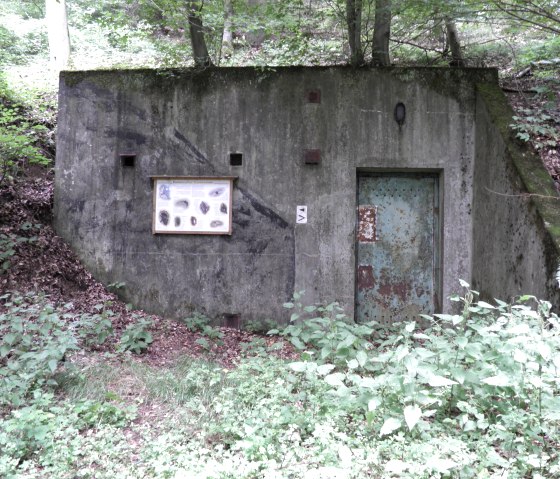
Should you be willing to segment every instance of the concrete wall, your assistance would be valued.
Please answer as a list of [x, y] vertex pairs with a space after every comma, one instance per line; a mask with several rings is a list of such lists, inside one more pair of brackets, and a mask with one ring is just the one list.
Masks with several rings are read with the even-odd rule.
[[[506, 126], [511, 120], [511, 111], [503, 99], [503, 95], [497, 85], [484, 85], [479, 88], [476, 112], [476, 151], [474, 191], [473, 281], [473, 288], [479, 290], [484, 298], [496, 297], [508, 301], [519, 295], [529, 294], [551, 301], [556, 307], [560, 306], [560, 290], [555, 277], [559, 257], [558, 240], [549, 228], [558, 223], [558, 198], [551, 178], [544, 168], [539, 158], [526, 147], [516, 144]], [[543, 204], [542, 196], [550, 196]]]
[[[439, 171], [442, 194], [442, 298], [457, 290], [459, 278], [470, 280], [472, 263], [478, 283], [488, 272], [475, 257], [483, 251], [482, 241], [473, 243], [473, 205], [487, 202], [482, 189], [473, 188], [473, 175], [487, 179], [489, 158], [496, 156], [490, 127], [477, 98], [476, 84], [496, 82], [495, 71], [481, 70], [395, 69], [361, 70], [332, 68], [210, 69], [203, 72], [162, 71], [66, 72], [61, 75], [55, 198], [56, 227], [96, 277], [106, 283], [122, 281], [124, 299], [146, 310], [180, 318], [195, 309], [215, 317], [239, 312], [243, 320], [286, 318], [282, 305], [296, 291], [306, 290], [305, 303], [338, 301], [354, 315], [356, 178], [359, 171]], [[152, 235], [152, 189], [150, 175], [237, 176], [233, 201], [233, 232], [232, 236]], [[392, 116], [398, 101], [407, 107], [406, 122], [400, 129]], [[305, 149], [321, 149], [320, 165], [303, 164]], [[309, 219], [306, 225], [295, 225], [296, 205], [308, 205]], [[122, 168], [119, 154], [135, 153], [135, 168]], [[481, 208], [476, 221], [491, 223], [497, 211]], [[243, 153], [243, 166], [229, 165], [230, 152]], [[308, 92], [320, 90], [320, 103], [309, 103]], [[496, 295], [505, 291], [495, 275], [487, 287], [497, 286]], [[486, 226], [475, 231], [474, 239], [487, 235]], [[484, 260], [500, 261], [494, 252], [484, 255]], [[475, 135], [486, 135], [483, 143], [476, 146]], [[446, 298], [442, 308], [450, 309]]]

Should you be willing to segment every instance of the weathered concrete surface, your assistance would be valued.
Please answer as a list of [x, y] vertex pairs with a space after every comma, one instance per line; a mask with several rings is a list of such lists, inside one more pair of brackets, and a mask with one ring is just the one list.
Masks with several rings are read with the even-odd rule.
[[[495, 148], [486, 135], [485, 144], [476, 146], [475, 132], [483, 134], [489, 119], [482, 114], [475, 85], [497, 82], [494, 70], [387, 69], [361, 70], [334, 68], [210, 69], [203, 72], [166, 71], [65, 72], [61, 75], [55, 198], [56, 227], [96, 277], [105, 282], [124, 281], [123, 298], [146, 310], [181, 317], [195, 309], [216, 317], [230, 313], [241, 313], [242, 320], [286, 318], [281, 305], [296, 291], [306, 290], [306, 303], [340, 301], [351, 316], [354, 310], [355, 260], [356, 180], [359, 171], [414, 171], [439, 172], [441, 196], [441, 292], [444, 310], [450, 308], [446, 298], [457, 289], [459, 277], [470, 281], [473, 263], [478, 284], [484, 271], [473, 254], [473, 245], [479, 255], [487, 229], [473, 230], [473, 190], [479, 202], [487, 201], [473, 185], [476, 157], [479, 177], [484, 178], [485, 148]], [[232, 236], [151, 235], [152, 201], [150, 175], [236, 176], [234, 203]], [[516, 293], [497, 276], [484, 287], [498, 297]], [[492, 264], [505, 261], [521, 275], [516, 256], [485, 255]], [[320, 165], [304, 165], [303, 156], [305, 149], [321, 149]], [[403, 102], [408, 110], [405, 123], [400, 129], [393, 118], [396, 103]], [[296, 205], [308, 205], [307, 225], [295, 225]], [[135, 168], [123, 168], [118, 156], [124, 153], [136, 153]], [[243, 166], [229, 166], [229, 153], [243, 153]], [[308, 103], [309, 90], [321, 90], [321, 103]], [[491, 210], [478, 214], [479, 221], [496, 222]]]
[[551, 301], [556, 307], [560, 306], [560, 291], [555, 275], [558, 265], [560, 238], [555, 230], [559, 226], [560, 202], [552, 180], [542, 164], [541, 160], [525, 146], [517, 144], [507, 126], [511, 121], [512, 112], [497, 85], [488, 84], [479, 86], [478, 93], [476, 124], [476, 149], [474, 189], [473, 286], [486, 298], [498, 297], [508, 301], [519, 295], [529, 294]]

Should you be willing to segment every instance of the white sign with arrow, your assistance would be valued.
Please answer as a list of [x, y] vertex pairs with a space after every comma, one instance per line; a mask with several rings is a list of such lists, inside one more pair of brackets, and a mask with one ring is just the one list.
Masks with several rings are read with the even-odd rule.
[[296, 223], [299, 224], [306, 224], [307, 222], [307, 206], [297, 206], [296, 211]]

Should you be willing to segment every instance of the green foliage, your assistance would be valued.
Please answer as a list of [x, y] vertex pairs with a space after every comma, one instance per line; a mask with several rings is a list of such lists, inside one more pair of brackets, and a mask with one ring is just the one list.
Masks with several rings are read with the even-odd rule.
[[[512, 306], [497, 300], [491, 304], [479, 300], [476, 292], [467, 289], [462, 297], [453, 297], [461, 314], [441, 314], [394, 326], [393, 331], [368, 325], [371, 334], [343, 321], [335, 305], [304, 308], [298, 295], [288, 306], [298, 315], [287, 328], [302, 326], [301, 334], [285, 333], [286, 338], [308, 338], [299, 361], [288, 363], [264, 354], [244, 359], [233, 369], [224, 369], [205, 360], [184, 359], [169, 367], [154, 367], [131, 357], [122, 362], [99, 362], [84, 369], [79, 382], [65, 382], [66, 400], [57, 404], [43, 394], [33, 398], [28, 406], [0, 420], [0, 475], [8, 477], [16, 471], [24, 477], [72, 477], [84, 475], [101, 479], [135, 477], [178, 479], [196, 477], [261, 479], [339, 477], [358, 479], [366, 477], [416, 479], [477, 477], [542, 478], [559, 476], [558, 436], [560, 423], [560, 322], [548, 303], [525, 296]], [[145, 405], [151, 420], [129, 423], [135, 412], [119, 402], [117, 395]], [[330, 335], [333, 350], [321, 360], [321, 334]], [[348, 341], [354, 353], [339, 355], [336, 345]], [[127, 437], [118, 429], [127, 424]], [[354, 335], [358, 342], [346, 340]]]
[[250, 320], [243, 323], [243, 329], [250, 332], [255, 333], [259, 333], [259, 334], [267, 332], [276, 327], [276, 321], [269, 319], [265, 319], [261, 320]]
[[94, 307], [101, 313], [93, 314], [82, 314], [77, 324], [77, 333], [85, 346], [90, 347], [104, 344], [107, 339], [113, 335], [113, 327], [111, 319], [114, 315], [113, 311], [108, 309], [112, 303], [108, 302], [104, 304], [99, 304]]
[[128, 326], [123, 333], [120, 339], [118, 350], [121, 352], [130, 351], [139, 354], [145, 351], [153, 341], [152, 334], [147, 330], [152, 326], [152, 322], [150, 320], [142, 319], [141, 320]]
[[218, 328], [212, 327], [210, 319], [201, 313], [193, 312], [191, 316], [181, 320], [191, 332], [199, 332], [203, 337], [197, 339], [195, 342], [205, 350], [209, 351], [214, 343], [221, 345], [222, 343], [223, 333]]
[[525, 142], [531, 141], [534, 146], [538, 149], [547, 148], [556, 148], [560, 142], [560, 132], [556, 126], [556, 121], [554, 117], [542, 110], [534, 108], [524, 108], [519, 110], [520, 115], [513, 116], [514, 123], [509, 126], [515, 131], [516, 137]]
[[56, 385], [53, 376], [64, 359], [67, 352], [77, 349], [77, 340], [53, 306], [40, 296], [32, 296], [5, 295], [0, 298], [4, 303], [5, 312], [0, 315], [0, 405], [22, 405], [26, 397], [35, 390]]
[[189, 331], [194, 332], [200, 332], [206, 327], [210, 325], [210, 319], [203, 314], [195, 311], [188, 317], [181, 320], [182, 323], [186, 326]]
[[331, 362], [336, 365], [342, 365], [350, 361], [356, 361], [362, 358], [363, 354], [373, 347], [370, 340], [374, 330], [375, 323], [357, 324], [348, 318], [337, 303], [332, 303], [326, 306], [303, 306], [300, 300], [303, 293], [295, 293], [293, 302], [285, 303], [284, 307], [295, 310], [291, 316], [289, 325], [281, 331], [272, 329], [269, 334], [280, 334], [287, 337], [292, 344], [300, 351], [306, 351], [312, 349], [316, 350], [320, 361]]
[[[462, 472], [470, 476], [476, 471], [508, 470], [518, 477], [560, 468], [559, 459], [555, 451], [558, 446], [552, 438], [558, 435], [559, 411], [560, 321], [550, 310], [550, 303], [523, 296], [514, 307], [497, 300], [497, 307], [481, 301], [473, 302], [478, 293], [469, 290], [464, 298], [452, 298], [463, 303], [463, 315], [440, 314], [423, 319], [431, 321], [431, 327], [419, 331], [415, 322], [406, 324], [395, 334], [389, 335], [376, 350], [361, 349], [362, 355], [342, 366], [339, 362], [325, 362], [318, 353], [317, 360], [293, 363], [289, 366], [298, 373], [323, 379], [346, 410], [361, 409], [374, 434], [380, 437], [406, 437], [428, 439], [451, 429], [473, 453], [484, 451], [484, 459], [476, 465], [464, 465]], [[445, 469], [457, 471], [462, 469], [456, 461]], [[524, 304], [529, 301], [536, 301], [536, 310]]]
[[4, 26], [0, 25], [0, 65], [9, 64], [16, 64], [24, 62], [23, 52], [19, 44], [19, 39], [17, 35]]
[[52, 394], [43, 394], [36, 390], [29, 404], [17, 410], [13, 410], [9, 416], [0, 419], [0, 473], [3, 478], [17, 477], [18, 467], [40, 455], [43, 468], [56, 463], [56, 444], [62, 442], [66, 446], [65, 459], [62, 463], [63, 467], [72, 463], [74, 459], [72, 455], [81, 453], [75, 438], [79, 436], [80, 432], [91, 428], [110, 427], [122, 428], [130, 423], [136, 416], [136, 407], [121, 404], [120, 399], [109, 393], [103, 402], [84, 400], [75, 403], [57, 404]]
[[123, 427], [136, 417], [137, 409], [135, 406], [128, 406], [122, 405], [122, 399], [115, 393], [107, 392], [103, 401], [81, 400], [71, 404], [72, 411], [76, 414], [78, 419], [77, 424], [81, 429], [99, 426], [101, 424], [107, 424], [119, 427]]
[[542, 38], [529, 42], [522, 47], [519, 56], [519, 62], [523, 65], [527, 65], [533, 62], [543, 60], [549, 60], [560, 57], [560, 38], [557, 36], [553, 36], [549, 38]]
[[6, 179], [10, 179], [17, 175], [24, 163], [31, 164], [48, 165], [49, 161], [36, 145], [40, 136], [45, 133], [46, 127], [39, 124], [33, 124], [25, 117], [23, 108], [10, 100], [13, 95], [7, 88], [5, 81], [0, 75], [0, 184]]

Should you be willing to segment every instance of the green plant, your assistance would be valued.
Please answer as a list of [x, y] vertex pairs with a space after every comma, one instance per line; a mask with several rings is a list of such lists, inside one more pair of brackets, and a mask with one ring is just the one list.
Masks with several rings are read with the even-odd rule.
[[[106, 399], [101, 402], [82, 400], [75, 403], [58, 403], [52, 394], [46, 394], [36, 390], [28, 405], [12, 411], [10, 415], [0, 419], [0, 448], [2, 452], [0, 463], [0, 475], [7, 478], [18, 477], [18, 470], [27, 462], [41, 456], [41, 467], [49, 466], [59, 461], [63, 467], [73, 462], [72, 455], [80, 452], [79, 441], [70, 438], [80, 437], [79, 432], [89, 429], [106, 427], [121, 428], [129, 424], [136, 416], [136, 407], [123, 405], [118, 397], [108, 392]], [[63, 445], [66, 454], [61, 455], [57, 448]]]
[[80, 428], [86, 428], [99, 426], [101, 424], [107, 424], [119, 427], [123, 427], [136, 417], [137, 409], [134, 405], [124, 406], [122, 403], [122, 399], [117, 395], [111, 392], [107, 392], [103, 401], [97, 401], [85, 399], [72, 404], [72, 410], [77, 416], [79, 420], [77, 423]]
[[204, 327], [208, 326], [210, 323], [210, 319], [203, 314], [195, 311], [188, 317], [181, 320], [182, 323], [186, 326], [189, 331], [194, 332], [198, 332], [202, 331]]
[[198, 338], [195, 342], [198, 344], [204, 349], [208, 351], [211, 349], [211, 345], [210, 341], [220, 344], [224, 334], [217, 328], [211, 326], [209, 317], [195, 311], [190, 317], [186, 318], [181, 321], [185, 324], [188, 330], [192, 332], [198, 332], [204, 337]]
[[[463, 303], [462, 315], [439, 314], [423, 319], [432, 322], [430, 327], [419, 331], [415, 322], [403, 324], [397, 333], [388, 335], [375, 350], [361, 349], [361, 354], [345, 366], [321, 361], [299, 361], [290, 365], [294, 372], [323, 379], [332, 389], [342, 409], [353, 416], [361, 409], [373, 433], [381, 438], [404, 437], [427, 439], [454, 429], [467, 449], [475, 453], [483, 451], [487, 460], [477, 466], [492, 470], [511, 471], [517, 478], [530, 474], [541, 474], [551, 468], [559, 468], [556, 439], [559, 429], [560, 387], [560, 322], [548, 303], [529, 296], [522, 296], [514, 306], [497, 300], [495, 306], [483, 301], [475, 301], [479, 293], [468, 289], [463, 297], [456, 296], [451, 299]], [[458, 469], [458, 463], [448, 463], [447, 472]], [[534, 302], [535, 308], [528, 307], [527, 302]], [[512, 461], [503, 458], [517, 457]]]
[[[0, 101], [0, 184], [6, 179], [10, 179], [17, 175], [22, 165], [26, 162], [30, 164], [48, 165], [50, 161], [46, 158], [35, 144], [41, 134], [45, 133], [46, 127], [42, 125], [32, 125], [29, 121], [24, 118], [23, 111], [21, 107], [15, 105], [7, 106]], [[0, 100], [2, 96], [1, 83], [0, 81]]]
[[107, 302], [104, 304], [99, 304], [94, 307], [101, 313], [95, 314], [82, 314], [76, 324], [77, 331], [78, 335], [82, 340], [85, 346], [90, 347], [103, 344], [113, 333], [113, 325], [111, 319], [114, 315], [113, 311], [108, 309], [112, 302]]
[[513, 116], [515, 122], [509, 126], [515, 131], [516, 137], [525, 142], [531, 141], [537, 149], [542, 149], [546, 147], [551, 148], [556, 148], [560, 142], [560, 133], [556, 127], [554, 117], [543, 111], [539, 111], [532, 109], [519, 109], [520, 115]]
[[44, 297], [36, 295], [5, 295], [0, 297], [4, 304], [5, 312], [0, 315], [0, 404], [17, 406], [22, 404], [31, 392], [46, 387], [56, 385], [53, 375], [64, 360], [67, 352], [78, 349], [76, 338], [59, 313]]
[[118, 350], [121, 352], [130, 351], [139, 354], [145, 351], [153, 341], [152, 335], [148, 330], [152, 325], [152, 321], [145, 319], [139, 321], [128, 326], [123, 333], [120, 339]]
[[20, 64], [24, 62], [22, 45], [18, 36], [10, 30], [0, 24], [0, 65], [10, 64]]
[[224, 335], [222, 331], [221, 331], [217, 328], [207, 325], [202, 328], [201, 334], [211, 340], [218, 340], [222, 339]]
[[373, 346], [371, 339], [374, 330], [375, 322], [357, 324], [347, 317], [338, 303], [334, 302], [326, 306], [303, 306], [300, 301], [304, 293], [295, 293], [293, 301], [284, 304], [285, 308], [295, 310], [290, 319], [290, 324], [282, 330], [276, 329], [270, 330], [268, 334], [279, 334], [287, 337], [292, 344], [300, 351], [315, 350], [318, 356], [318, 360], [322, 362], [332, 362], [337, 365], [344, 365], [349, 361], [361, 361], [366, 351], [370, 350]]
[[254, 333], [263, 334], [275, 328], [277, 324], [277, 322], [270, 319], [264, 319], [262, 320], [251, 320], [244, 322], [243, 327], [244, 330]]

